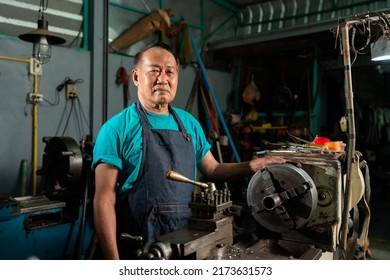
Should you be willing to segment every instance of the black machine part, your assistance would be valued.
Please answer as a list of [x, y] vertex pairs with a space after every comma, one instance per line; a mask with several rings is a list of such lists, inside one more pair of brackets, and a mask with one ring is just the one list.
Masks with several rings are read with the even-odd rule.
[[310, 219], [317, 206], [318, 198], [317, 189], [311, 177], [302, 169], [291, 164], [285, 164], [283, 165], [272, 165], [264, 169], [257, 172], [252, 178], [249, 183], [247, 191], [247, 203], [251, 210], [253, 216], [258, 223], [269, 230], [274, 232], [283, 233], [298, 229], [304, 226]]
[[43, 157], [43, 164], [42, 169], [38, 171], [38, 175], [42, 175], [46, 178], [46, 182], [50, 187], [59, 186], [63, 189], [69, 189], [79, 187], [83, 170], [83, 155], [78, 143], [73, 139], [69, 137], [46, 137], [42, 139], [46, 144]]

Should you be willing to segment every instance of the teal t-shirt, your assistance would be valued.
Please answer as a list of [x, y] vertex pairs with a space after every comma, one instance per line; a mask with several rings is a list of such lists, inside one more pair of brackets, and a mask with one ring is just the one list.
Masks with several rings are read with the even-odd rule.
[[[94, 170], [99, 162], [103, 162], [115, 166], [120, 170], [117, 185], [119, 195], [133, 187], [138, 176], [140, 168], [143, 152], [142, 151], [142, 127], [135, 103], [134, 103], [108, 120], [101, 128], [99, 132], [94, 146], [92, 168]], [[195, 166], [199, 163], [208, 151], [210, 150], [211, 146], [207, 140], [201, 126], [194, 116], [184, 110], [177, 108], [173, 108], [187, 131], [191, 136], [194, 152], [196, 162], [194, 162]], [[147, 112], [147, 116], [152, 129], [160, 129], [179, 130], [178, 126], [172, 115], [160, 115]], [[194, 179], [196, 178], [196, 167], [195, 169]]]

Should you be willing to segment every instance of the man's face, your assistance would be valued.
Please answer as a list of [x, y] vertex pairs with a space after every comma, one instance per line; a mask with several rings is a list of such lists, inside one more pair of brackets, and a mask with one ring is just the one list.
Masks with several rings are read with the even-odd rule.
[[133, 83], [138, 87], [138, 97], [146, 109], [157, 108], [161, 105], [163, 106], [171, 102], [175, 97], [177, 89], [178, 79], [178, 72], [179, 70], [174, 57], [171, 53], [164, 49], [160, 48], [151, 48], [144, 53], [140, 61], [136, 67], [132, 72]]

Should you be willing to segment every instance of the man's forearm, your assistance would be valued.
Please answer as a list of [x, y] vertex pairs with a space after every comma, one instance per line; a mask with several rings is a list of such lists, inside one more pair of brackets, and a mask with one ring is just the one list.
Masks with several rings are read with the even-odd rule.
[[225, 181], [234, 180], [246, 176], [250, 176], [260, 170], [265, 168], [270, 165], [275, 164], [281, 164], [286, 163], [284, 159], [273, 157], [264, 157], [260, 158], [256, 158], [249, 161], [238, 163], [228, 163], [210, 164], [211, 168], [203, 168], [205, 174], [209, 180], [218, 181]]
[[99, 209], [95, 210], [94, 218], [96, 234], [97, 234], [98, 242], [102, 250], [105, 259], [119, 259], [119, 257], [116, 239], [116, 221], [115, 208], [111, 206], [106, 206]]

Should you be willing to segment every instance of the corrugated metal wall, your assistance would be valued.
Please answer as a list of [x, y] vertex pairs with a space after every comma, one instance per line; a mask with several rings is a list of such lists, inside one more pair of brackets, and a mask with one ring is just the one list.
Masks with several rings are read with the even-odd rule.
[[[250, 5], [240, 8], [235, 17], [230, 21], [221, 26], [221, 23], [226, 20], [227, 16], [223, 16], [214, 20], [213, 27], [220, 30], [214, 33], [209, 42], [215, 47], [222, 47], [242, 45], [246, 43], [251, 43], [311, 33], [328, 30], [337, 26], [338, 18], [343, 18], [367, 12], [367, 11], [374, 12], [384, 11], [390, 9], [390, 0], [369, 1], [365, 0], [273, 0]], [[234, 30], [233, 35], [230, 31]]]
[[[337, 19], [367, 12], [383, 11], [390, 9], [390, 0], [282, 0], [260, 1], [226, 0], [203, 0], [195, 1], [165, 0], [150, 0], [146, 3], [151, 9], [162, 8], [172, 8], [176, 13], [176, 19], [184, 16], [194, 28], [193, 29], [198, 38], [205, 36], [210, 23], [210, 35], [208, 42], [213, 48], [242, 45], [250, 43], [283, 38], [296, 35], [302, 35], [327, 30], [337, 25]], [[67, 40], [66, 46], [77, 47], [82, 47], [85, 28], [83, 24], [85, 12], [83, 8], [90, 1], [82, 0], [45, 0], [48, 4], [48, 8], [45, 12], [45, 17], [49, 22], [49, 31], [54, 32]], [[15, 36], [31, 31], [37, 27], [37, 23], [40, 0], [0, 0], [0, 35]], [[142, 1], [116, 0], [110, 1], [110, 37], [115, 37], [145, 14], [134, 13], [135, 10], [145, 10], [145, 6]], [[125, 10], [112, 6], [114, 4], [126, 5], [134, 10]]]

